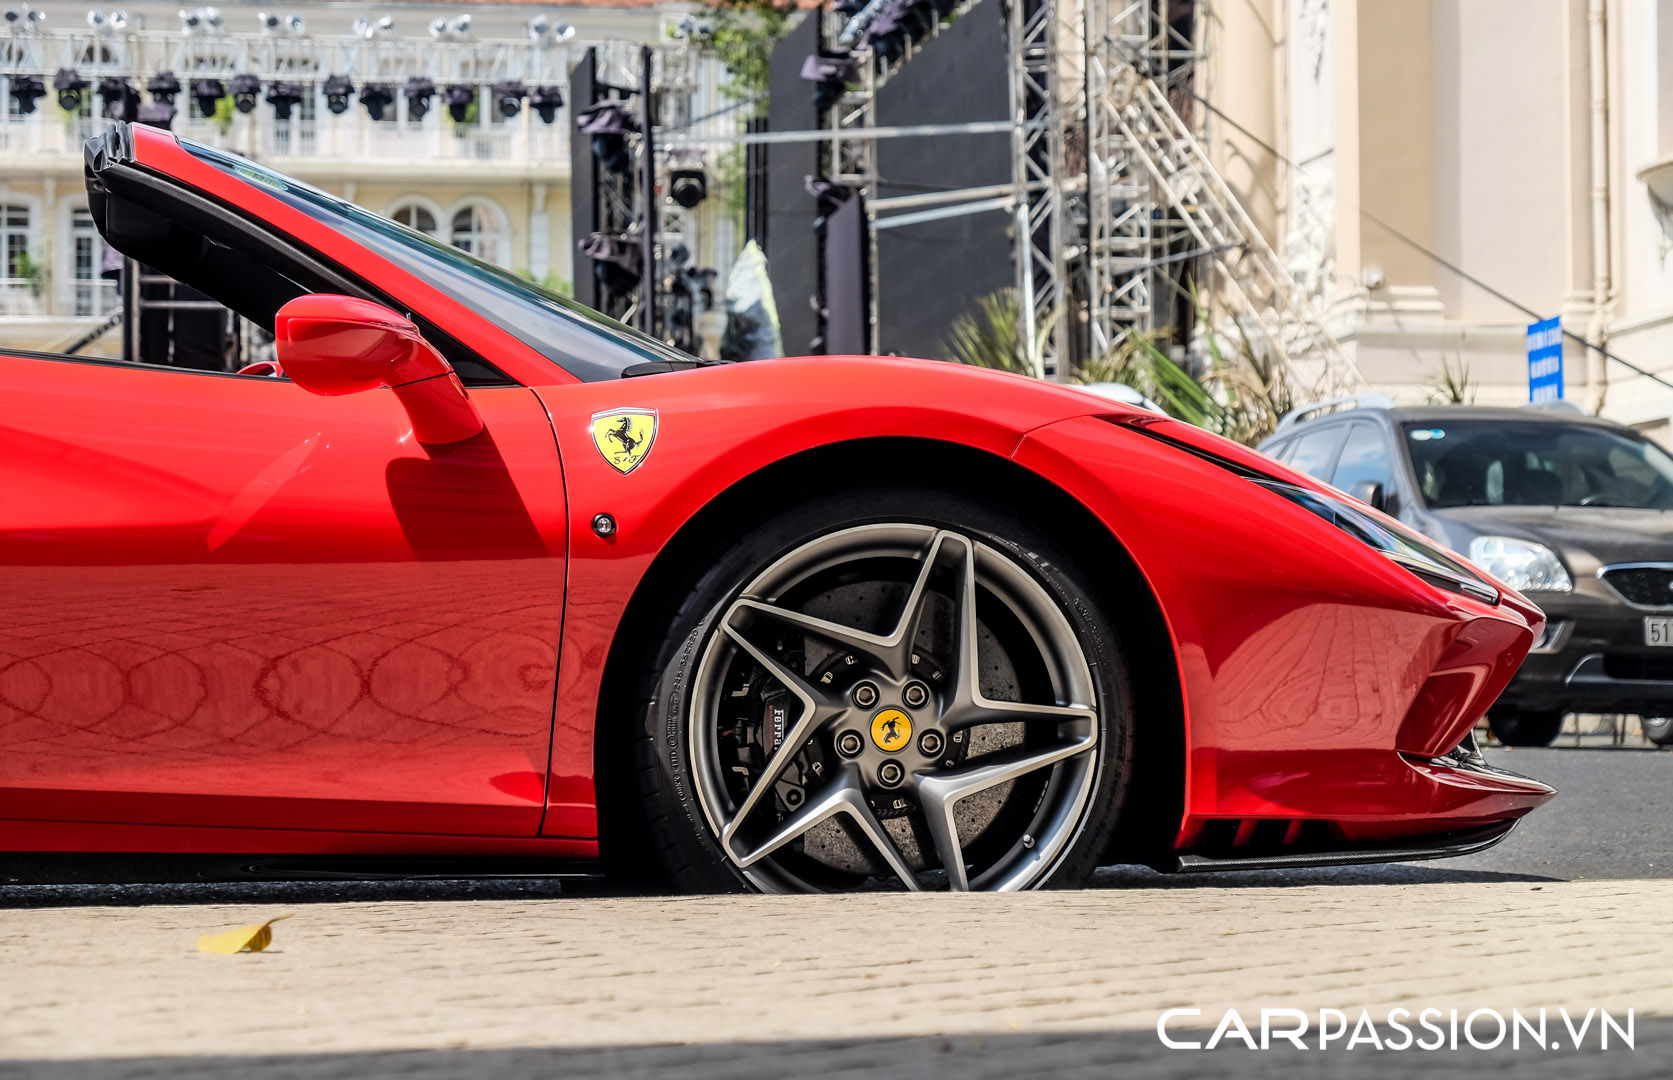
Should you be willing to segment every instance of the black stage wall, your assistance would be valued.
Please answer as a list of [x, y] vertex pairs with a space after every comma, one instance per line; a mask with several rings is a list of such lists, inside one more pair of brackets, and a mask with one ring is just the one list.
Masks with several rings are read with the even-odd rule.
[[[875, 286], [878, 292], [880, 348], [887, 353], [939, 358], [948, 327], [959, 314], [974, 309], [976, 299], [1014, 283], [1011, 217], [1000, 210], [878, 231]], [[1009, 84], [1003, 3], [981, 2], [943, 31], [884, 85], [878, 96], [879, 126], [1001, 120], [1009, 115]], [[880, 197], [1006, 183], [1011, 179], [1009, 134], [1001, 133], [879, 140]]]
[[[815, 200], [806, 190], [805, 177], [819, 173], [820, 143], [808, 142], [765, 146], [766, 222], [765, 235], [757, 237], [767, 257], [785, 353], [792, 356], [825, 351], [815, 343], [820, 331], [817, 316], [809, 302], [819, 289], [818, 250], [813, 224], [817, 212]], [[818, 12], [812, 12], [777, 45], [770, 59], [767, 129], [771, 131], [806, 131], [818, 128], [821, 122], [813, 103], [815, 85], [799, 77], [805, 58], [818, 52]]]

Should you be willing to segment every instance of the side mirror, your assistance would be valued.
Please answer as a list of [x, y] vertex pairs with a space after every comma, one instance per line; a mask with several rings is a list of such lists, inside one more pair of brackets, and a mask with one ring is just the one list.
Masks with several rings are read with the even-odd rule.
[[339, 396], [384, 387], [391, 388], [412, 421], [414, 437], [422, 444], [441, 445], [472, 438], [484, 429], [483, 421], [448, 361], [424, 340], [412, 322], [376, 303], [345, 295], [311, 294], [293, 299], [278, 310], [275, 320], [276, 354], [283, 373], [304, 390], [324, 396]]
[[1355, 498], [1379, 511], [1387, 512], [1387, 499], [1382, 483], [1374, 481], [1362, 481], [1353, 485], [1349, 493]]

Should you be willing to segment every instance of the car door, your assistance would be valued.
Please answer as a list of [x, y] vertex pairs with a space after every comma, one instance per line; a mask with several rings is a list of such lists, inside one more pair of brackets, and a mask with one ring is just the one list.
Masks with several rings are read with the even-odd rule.
[[[0, 352], [0, 819], [498, 836], [537, 834], [546, 792], [565, 566], [564, 491], [554, 432], [534, 391], [504, 379], [468, 391], [486, 425], [480, 436], [445, 447], [416, 444], [410, 420], [391, 390], [318, 398], [286, 380]], [[349, 289], [299, 251], [240, 223], [222, 236], [217, 207], [139, 174], [160, 193], [125, 213], [118, 236], [155, 266], [175, 259], [191, 283], [259, 323], [291, 294]], [[174, 200], [199, 214], [183, 233]]]
[[404, 410], [389, 391], [318, 398], [285, 381], [35, 357], [0, 356], [0, 710], [0, 818], [493, 835], [535, 834], [544, 800], [563, 583], [562, 483], [550, 424], [531, 391], [517, 386], [472, 392], [488, 430], [453, 448], [415, 446]]

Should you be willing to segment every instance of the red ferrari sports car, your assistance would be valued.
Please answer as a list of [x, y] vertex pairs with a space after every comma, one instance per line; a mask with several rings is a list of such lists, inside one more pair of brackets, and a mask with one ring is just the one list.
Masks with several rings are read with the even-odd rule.
[[109, 245], [273, 331], [281, 378], [18, 352], [0, 354], [0, 583], [0, 850], [294, 855], [546, 856], [654, 871], [680, 890], [1015, 889], [1074, 884], [1106, 861], [1184, 870], [1423, 858], [1472, 851], [1499, 839], [1552, 789], [1486, 765], [1470, 736], [1544, 622], [1534, 605], [1442, 548], [1314, 480], [1197, 429], [1060, 385], [929, 361], [827, 357], [728, 365], [701, 363], [441, 243], [240, 158], [153, 129], [122, 126], [88, 145], [91, 214]]

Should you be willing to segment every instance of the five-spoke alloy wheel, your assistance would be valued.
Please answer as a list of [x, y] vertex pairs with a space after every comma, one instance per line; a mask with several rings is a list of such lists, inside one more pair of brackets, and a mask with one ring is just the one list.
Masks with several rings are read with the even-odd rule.
[[[652, 829], [677, 884], [704, 890], [743, 887], [790, 893], [884, 887], [1011, 890], [1075, 883], [1093, 867], [1113, 825], [1130, 746], [1127, 683], [1107, 618], [1077, 574], [1041, 550], [1048, 544], [982, 506], [943, 496], [928, 501], [953, 504], [929, 520], [892, 519], [853, 525], [840, 497], [797, 518], [836, 526], [810, 529], [784, 521], [756, 536], [764, 547], [776, 532], [799, 536], [741, 576], [734, 565], [718, 566], [697, 589], [714, 603], [660, 660], [644, 746], [655, 754]], [[898, 495], [875, 507], [923, 505]]]

